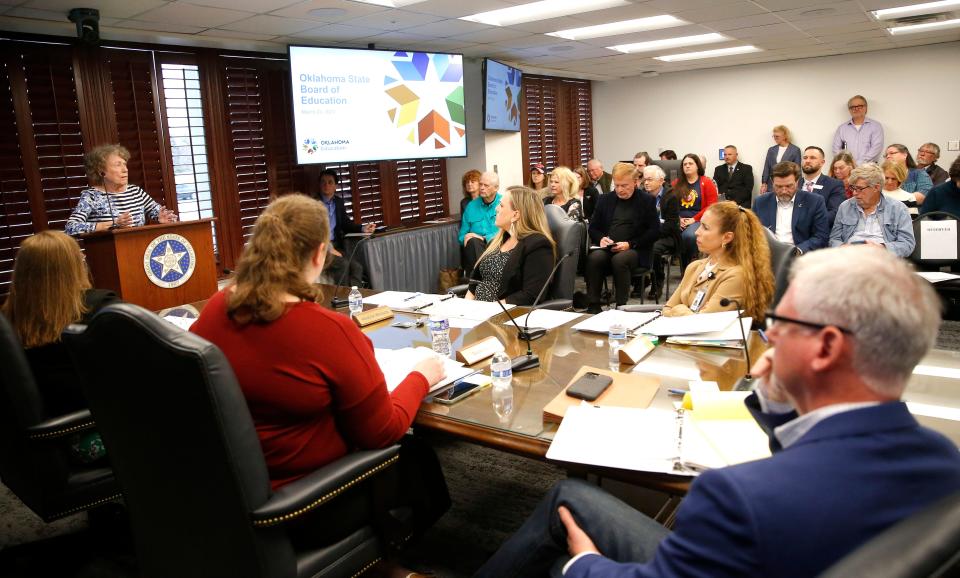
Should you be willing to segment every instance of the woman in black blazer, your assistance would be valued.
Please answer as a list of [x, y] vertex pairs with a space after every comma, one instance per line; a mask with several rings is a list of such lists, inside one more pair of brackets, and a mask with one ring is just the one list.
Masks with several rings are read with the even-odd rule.
[[[773, 138], [776, 144], [768, 149], [762, 174], [762, 181], [760, 187], [760, 193], [763, 194], [772, 190], [772, 169], [777, 163], [789, 161], [801, 165], [802, 163], [802, 154], [798, 146], [791, 143], [791, 134], [788, 128], [783, 125], [779, 125], [773, 128]], [[782, 156], [779, 159], [781, 146], [785, 149]]]
[[480, 280], [465, 298], [487, 301], [501, 300], [506, 303], [518, 305], [531, 305], [547, 280], [556, 260], [556, 245], [550, 233], [539, 193], [526, 187], [512, 187], [501, 195], [501, 201], [497, 208], [495, 223], [500, 230], [478, 260], [470, 278]]

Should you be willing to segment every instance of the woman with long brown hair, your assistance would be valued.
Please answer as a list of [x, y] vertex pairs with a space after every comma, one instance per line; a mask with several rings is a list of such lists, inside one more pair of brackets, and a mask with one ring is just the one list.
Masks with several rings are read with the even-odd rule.
[[496, 211], [495, 224], [500, 230], [477, 261], [472, 277], [480, 281], [472, 291], [468, 291], [466, 298], [487, 301], [501, 300], [507, 303], [518, 305], [531, 305], [548, 278], [556, 258], [556, 245], [550, 233], [539, 193], [526, 187], [510, 187], [502, 196]]
[[680, 285], [665, 305], [662, 313], [666, 316], [677, 316], [736, 309], [734, 304], [723, 306], [719, 303], [723, 298], [739, 302], [747, 315], [758, 321], [762, 320], [772, 300], [774, 292], [774, 279], [771, 267], [770, 251], [762, 225], [752, 211], [742, 208], [730, 200], [711, 205], [702, 216], [696, 236], [698, 248], [706, 257], [690, 264], [686, 269]]
[[681, 251], [681, 260], [684, 267], [692, 260], [696, 252], [696, 232], [700, 224], [700, 220], [706, 209], [718, 201], [718, 192], [713, 180], [705, 176], [705, 169], [703, 163], [698, 155], [688, 152], [681, 161], [681, 175], [671, 183], [673, 192], [680, 201]]

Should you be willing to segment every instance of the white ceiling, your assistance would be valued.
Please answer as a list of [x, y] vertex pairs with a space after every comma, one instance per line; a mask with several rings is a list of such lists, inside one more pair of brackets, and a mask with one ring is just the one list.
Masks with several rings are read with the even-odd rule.
[[[458, 17], [524, 3], [516, 0], [428, 0], [396, 9], [342, 0], [0, 0], [0, 30], [72, 36], [75, 30], [65, 15], [72, 7], [98, 8], [102, 39], [218, 47], [269, 52], [285, 52], [287, 44], [357, 47], [375, 44], [377, 48], [443, 51], [496, 58], [518, 65], [525, 70], [603, 80], [635, 76], [647, 71], [667, 72], [879, 50], [960, 40], [960, 29], [892, 37], [885, 29], [886, 25], [871, 18], [869, 11], [925, 1], [919, 0], [665, 0], [630, 1], [632, 5], [504, 27], [497, 27], [459, 20]], [[686, 26], [578, 41], [571, 41], [543, 35], [547, 32], [667, 13], [691, 23]], [[635, 55], [617, 53], [604, 47], [615, 45], [719, 31], [732, 39], [721, 43]], [[758, 53], [674, 63], [655, 61], [653, 56], [736, 46], [750, 43], [764, 50]]]

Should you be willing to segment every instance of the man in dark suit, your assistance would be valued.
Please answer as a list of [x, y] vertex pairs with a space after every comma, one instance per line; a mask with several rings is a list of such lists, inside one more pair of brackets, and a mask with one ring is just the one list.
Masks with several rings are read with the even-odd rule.
[[825, 201], [828, 218], [828, 224], [832, 228], [838, 208], [842, 202], [846, 200], [844, 183], [837, 179], [821, 174], [821, 170], [825, 162], [824, 150], [815, 146], [810, 146], [803, 150], [802, 165], [803, 180], [799, 184], [800, 190], [819, 194]]
[[729, 145], [724, 148], [724, 155], [725, 163], [716, 167], [713, 178], [717, 185], [719, 194], [724, 194], [727, 200], [732, 200], [742, 207], [749, 208], [753, 191], [754, 179], [751, 166], [738, 161], [738, 152], [735, 146]]
[[664, 283], [665, 275], [663, 264], [663, 258], [668, 255], [678, 254], [681, 238], [680, 219], [679, 215], [680, 207], [678, 197], [672, 193], [664, 172], [659, 166], [651, 165], [645, 167], [641, 176], [641, 184], [644, 192], [654, 198], [660, 223], [659, 235], [653, 246], [651, 261], [651, 265], [654, 275], [654, 279], [647, 297], [654, 300], [658, 300]]
[[753, 368], [753, 376], [761, 376], [746, 405], [771, 438], [772, 457], [707, 471], [695, 479], [677, 514], [672, 533], [600, 489], [575, 479], [557, 485], [523, 525], [476, 574], [480, 577], [542, 576], [563, 567], [565, 577], [814, 577], [893, 524], [960, 490], [960, 454], [952, 441], [920, 425], [900, 399], [914, 368], [933, 344], [940, 321], [938, 298], [930, 285], [913, 273], [908, 263], [887, 252], [859, 245], [816, 251], [794, 262], [793, 281], [768, 322], [771, 346]]
[[772, 172], [773, 194], [764, 194], [754, 199], [753, 210], [763, 225], [772, 231], [779, 241], [795, 245], [801, 253], [826, 247], [829, 241], [830, 230], [824, 199], [815, 193], [798, 190], [799, 167], [794, 162], [781, 162], [774, 166]]
[[[347, 213], [343, 199], [335, 194], [340, 179], [334, 169], [325, 169], [320, 176], [320, 194], [315, 196], [327, 209], [329, 215], [331, 236], [325, 272], [333, 282], [338, 282], [343, 276], [344, 272], [348, 267], [347, 260], [344, 256], [346, 235], [358, 233], [372, 233], [376, 225], [372, 223], [364, 225], [357, 224]], [[363, 265], [355, 258], [349, 265], [349, 272], [346, 278], [346, 284], [350, 286], [363, 286]]]

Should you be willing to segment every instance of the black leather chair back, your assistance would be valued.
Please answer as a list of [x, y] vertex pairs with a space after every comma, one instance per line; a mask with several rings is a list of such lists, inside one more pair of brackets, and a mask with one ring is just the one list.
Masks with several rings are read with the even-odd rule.
[[198, 336], [183, 331], [137, 305], [123, 303], [109, 306], [97, 313], [86, 328], [72, 326], [63, 336], [86, 382], [86, 393], [128, 506], [135, 535], [141, 571], [148, 577], [219, 576], [242, 577], [295, 576], [296, 559], [282, 528], [253, 529], [249, 513], [267, 500], [271, 493], [266, 466], [250, 414], [227, 359], [218, 348]]
[[557, 258], [571, 251], [574, 253], [564, 261], [557, 270], [552, 286], [547, 296], [550, 299], [572, 299], [574, 291], [577, 267], [581, 246], [585, 233], [585, 227], [584, 223], [569, 218], [563, 209], [554, 205], [546, 205], [545, 211], [549, 229], [557, 246]]
[[829, 568], [820, 578], [870, 577], [875, 578], [924, 578], [960, 576], [960, 493], [956, 493], [901, 521], [872, 539]]
[[[953, 266], [958, 264], [958, 259], [922, 259], [922, 245], [921, 224], [925, 221], [951, 221], [956, 222], [958, 217], [950, 213], [939, 211], [935, 211], [920, 216], [912, 221], [914, 235], [916, 242], [914, 250], [909, 259], [920, 270], [938, 269], [944, 266]], [[958, 234], [956, 239], [957, 247], [957, 255], [960, 256], [960, 234]]]
[[771, 258], [771, 266], [775, 281], [775, 291], [772, 303], [770, 305], [771, 309], [777, 305], [787, 289], [789, 282], [789, 275], [792, 264], [797, 255], [797, 250], [795, 246], [787, 243], [780, 242], [769, 229], [764, 228], [764, 230], [770, 250]]

